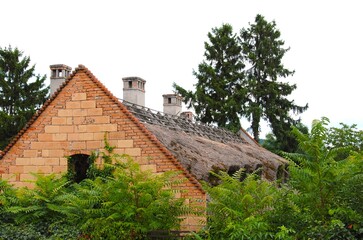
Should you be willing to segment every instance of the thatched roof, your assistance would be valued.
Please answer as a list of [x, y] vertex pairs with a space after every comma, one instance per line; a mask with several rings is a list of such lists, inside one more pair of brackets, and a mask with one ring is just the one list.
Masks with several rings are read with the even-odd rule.
[[262, 167], [262, 176], [267, 179], [273, 180], [283, 175], [288, 162], [279, 156], [263, 148], [257, 144], [246, 140], [239, 135], [226, 130], [192, 121], [184, 118], [155, 111], [144, 107], [129, 103], [124, 101], [123, 103], [128, 109], [133, 114], [156, 136], [159, 141], [168, 148], [186, 169], [190, 171], [198, 180], [202, 180], [209, 181], [209, 171], [224, 170], [231, 173], [241, 168], [245, 168], [249, 173]]

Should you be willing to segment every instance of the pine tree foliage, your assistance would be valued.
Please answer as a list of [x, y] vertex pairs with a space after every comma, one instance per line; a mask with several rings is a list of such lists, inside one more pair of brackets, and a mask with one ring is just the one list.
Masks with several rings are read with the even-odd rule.
[[291, 127], [300, 121], [293, 118], [291, 114], [299, 114], [306, 110], [308, 106], [297, 106], [293, 100], [289, 100], [288, 96], [296, 89], [296, 85], [278, 80], [293, 75], [294, 71], [287, 70], [282, 63], [282, 59], [289, 49], [283, 47], [284, 41], [280, 39], [280, 32], [276, 27], [275, 22], [267, 22], [262, 15], [257, 15], [254, 23], [248, 28], [243, 28], [238, 36], [234, 33], [231, 25], [225, 24], [218, 28], [213, 28], [208, 35], [208, 40], [205, 44], [204, 62], [200, 63], [197, 70], [193, 72], [198, 81], [195, 86], [195, 91], [188, 91], [174, 83], [174, 90], [184, 97], [185, 103], [194, 108], [198, 121], [216, 124], [220, 127], [227, 128], [236, 132], [241, 128], [240, 119], [245, 116], [251, 123], [251, 127], [255, 140], [259, 141], [259, 136], [261, 121], [265, 120], [269, 123], [278, 142], [285, 151], [291, 151], [290, 143], [296, 140], [290, 135]]
[[270, 123], [273, 133], [280, 142], [288, 141], [288, 139], [284, 139], [290, 130], [290, 125], [297, 123], [290, 115], [290, 110], [298, 114], [306, 110], [308, 106], [297, 106], [294, 101], [287, 98], [296, 88], [295, 84], [289, 84], [285, 82], [278, 82], [279, 78], [285, 78], [295, 74], [283, 66], [282, 59], [290, 48], [283, 48], [284, 41], [280, 39], [281, 34], [274, 21], [268, 23], [262, 15], [257, 15], [253, 24], [247, 29], [243, 28], [240, 33], [240, 40], [244, 59], [248, 70], [246, 70], [246, 78], [243, 86], [249, 90], [245, 100], [245, 105], [243, 113], [251, 122], [251, 126], [255, 140], [259, 141], [260, 121], [263, 119]]
[[238, 42], [237, 36], [233, 31], [232, 25], [224, 24], [218, 28], [213, 28], [211, 33], [207, 33], [209, 41], [204, 43], [205, 49], [205, 60], [199, 64], [197, 71], [193, 71], [194, 76], [198, 79], [195, 92], [187, 91], [174, 83], [175, 90], [184, 97], [184, 102], [189, 103], [189, 107], [193, 107], [197, 115], [197, 119], [205, 123], [216, 123], [218, 126], [236, 131], [240, 130], [240, 118], [239, 114], [245, 91], [242, 87], [243, 73], [244, 64], [241, 62], [240, 54], [242, 50]]
[[[263, 147], [279, 155], [283, 155], [284, 152], [296, 153], [300, 151], [298, 144], [299, 144], [297, 139], [295, 135], [290, 131], [291, 132], [286, 132], [286, 135], [284, 139], [288, 141], [279, 141], [273, 133], [268, 133], [265, 138], [262, 144]], [[291, 127], [296, 127], [301, 132], [305, 134], [308, 134], [309, 130], [307, 126], [306, 126], [300, 122], [296, 122], [298, 123], [292, 125]]]
[[41, 105], [45, 102], [49, 90], [44, 84], [46, 76], [37, 75], [34, 73], [36, 65], [30, 66], [30, 57], [27, 56], [23, 57], [23, 53], [17, 48], [13, 49], [10, 45], [8, 48], [0, 48], [0, 149], [3, 149], [8, 143], [12, 137], [18, 133]]

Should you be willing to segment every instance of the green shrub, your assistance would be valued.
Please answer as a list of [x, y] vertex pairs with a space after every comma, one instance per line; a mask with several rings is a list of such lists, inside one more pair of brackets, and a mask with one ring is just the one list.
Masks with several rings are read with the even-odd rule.
[[[160, 230], [176, 230], [180, 228], [180, 223], [183, 215], [193, 214], [193, 209], [184, 204], [185, 199], [175, 197], [176, 193], [181, 191], [177, 186], [185, 181], [178, 172], [167, 172], [160, 174], [156, 174], [149, 171], [141, 171], [140, 166], [127, 155], [120, 156], [112, 153], [113, 148], [106, 143], [106, 153], [100, 156], [93, 154], [91, 165], [88, 175], [89, 177], [78, 184], [68, 179], [69, 173], [62, 177], [54, 175], [42, 175], [36, 174], [36, 180], [32, 189], [25, 188], [13, 189], [5, 180], [0, 180], [0, 239], [85, 239], [89, 238], [96, 239], [144, 239], [149, 231]], [[103, 168], [96, 168], [95, 161], [97, 157], [101, 157], [105, 162]]]
[[221, 184], [217, 186], [213, 187], [205, 185], [207, 191], [211, 198], [207, 208], [208, 218], [208, 230], [207, 234], [212, 239], [273, 239], [274, 234], [269, 227], [269, 224], [265, 218], [266, 214], [272, 209], [277, 200], [277, 188], [267, 181], [261, 180], [254, 174], [248, 176], [242, 182], [240, 181], [243, 170], [236, 172], [232, 177], [226, 173], [222, 172], [216, 176], [221, 179]]
[[6, 180], [0, 179], [0, 223], [7, 223], [12, 222], [13, 217], [11, 213], [7, 211], [7, 208], [13, 204], [17, 202], [16, 192], [15, 190]]
[[326, 145], [328, 134], [328, 128], [326, 127], [329, 121], [327, 118], [322, 118], [322, 121], [314, 121], [310, 134], [303, 134], [295, 128], [293, 132], [297, 137], [302, 153], [298, 154], [286, 154], [285, 156], [292, 160], [289, 168], [290, 174], [290, 180], [288, 184], [295, 193], [285, 197], [284, 202], [291, 202], [294, 208], [287, 209], [290, 211], [284, 211], [285, 219], [290, 219], [283, 224], [292, 228], [296, 231], [298, 238], [305, 239], [309, 238], [316, 239], [354, 239], [360, 236], [360, 229], [362, 229], [363, 215], [361, 204], [362, 198], [362, 183], [361, 183], [363, 171], [362, 156], [354, 158], [349, 158], [341, 160], [342, 153], [346, 153], [348, 146], [339, 147], [333, 148]]
[[170, 189], [171, 186], [180, 183], [180, 179], [177, 177], [178, 173], [166, 173], [158, 175], [149, 172], [141, 171], [139, 165], [134, 162], [130, 157], [123, 156], [125, 162], [119, 162], [116, 166], [112, 177], [96, 177], [94, 180], [86, 179], [79, 184], [74, 184], [74, 191], [64, 196], [63, 213], [68, 215], [68, 218], [80, 225], [82, 230], [97, 239], [136, 239], [145, 237], [148, 232], [154, 230], [163, 230], [178, 229], [181, 220], [180, 216], [184, 214], [190, 213], [188, 208], [183, 204], [185, 199], [179, 198], [175, 198], [174, 190]]

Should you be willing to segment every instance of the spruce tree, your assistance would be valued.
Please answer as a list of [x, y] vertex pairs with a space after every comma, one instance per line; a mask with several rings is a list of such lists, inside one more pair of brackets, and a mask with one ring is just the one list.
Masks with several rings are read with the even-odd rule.
[[206, 123], [213, 123], [221, 127], [236, 131], [240, 129], [240, 119], [245, 116], [251, 123], [254, 139], [259, 142], [261, 119], [268, 122], [276, 139], [276, 146], [281, 146], [281, 150], [291, 152], [297, 149], [297, 141], [291, 133], [291, 126], [300, 125], [300, 120], [292, 118], [292, 113], [299, 114], [307, 109], [309, 105], [299, 106], [287, 98], [296, 88], [295, 84], [279, 81], [279, 79], [291, 76], [295, 73], [283, 66], [282, 59], [289, 48], [283, 48], [284, 41], [280, 39], [280, 32], [276, 27], [275, 22], [267, 22], [262, 15], [257, 15], [254, 23], [248, 28], [240, 30], [240, 37], [233, 33], [232, 25], [224, 24], [218, 28], [214, 28], [208, 35], [209, 42], [205, 42], [205, 60], [198, 65], [198, 70], [193, 72], [198, 81], [195, 86], [195, 91], [188, 91], [174, 83], [175, 91], [183, 96], [188, 108], [194, 107], [197, 120]]
[[25, 125], [35, 112], [45, 101], [47, 97], [49, 89], [44, 84], [46, 77], [46, 75], [41, 76], [34, 73], [36, 65], [30, 66], [30, 57], [26, 56], [23, 57], [23, 53], [17, 48], [13, 49], [10, 45], [8, 48], [0, 48], [0, 149], [2, 149], [8, 144], [12, 137], [16, 135]]
[[232, 25], [224, 24], [220, 28], [212, 28], [212, 32], [208, 33], [209, 42], [205, 42], [205, 60], [200, 63], [197, 71], [193, 71], [194, 76], [198, 79], [195, 92], [191, 91], [187, 91], [174, 83], [174, 87], [177, 93], [181, 94], [184, 98], [185, 103], [189, 103], [189, 107], [193, 107], [197, 115], [197, 120], [206, 123], [217, 123], [219, 127], [227, 128], [237, 132], [240, 128], [240, 117], [238, 114], [241, 110], [241, 101], [245, 93], [241, 83], [243, 76], [242, 72], [244, 65], [241, 60], [240, 55], [242, 49], [238, 42], [237, 36], [233, 31]]
[[242, 47], [243, 57], [247, 67], [244, 86], [248, 89], [248, 93], [243, 111], [243, 115], [247, 117], [251, 122], [251, 126], [255, 140], [259, 141], [260, 121], [263, 119], [268, 121], [277, 140], [283, 145], [287, 145], [290, 141], [294, 140], [293, 136], [289, 134], [291, 125], [295, 125], [298, 121], [291, 118], [291, 111], [297, 114], [301, 113], [307, 109], [308, 105], [302, 106], [296, 105], [293, 100], [286, 98], [296, 89], [296, 85], [278, 81], [281, 78], [285, 78], [294, 74], [294, 71], [287, 70], [282, 63], [282, 59], [289, 48], [283, 48], [284, 41], [280, 39], [281, 33], [276, 27], [275, 22], [267, 22], [262, 15], [257, 15], [253, 24], [247, 29], [243, 28], [240, 33], [240, 43]]

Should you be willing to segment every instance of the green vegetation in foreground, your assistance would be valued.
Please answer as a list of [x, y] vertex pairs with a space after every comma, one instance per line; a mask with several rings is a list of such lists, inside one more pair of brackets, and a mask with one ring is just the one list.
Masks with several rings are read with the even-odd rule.
[[[101, 158], [110, 160], [116, 164], [105, 164], [103, 169], [96, 169], [91, 165], [89, 177], [78, 184], [69, 179], [70, 173], [62, 177], [37, 175], [34, 189], [23, 188], [15, 189], [7, 184], [5, 180], [0, 180], [0, 239], [6, 240], [11, 239], [145, 239], [148, 233], [155, 230], [178, 230], [183, 215], [197, 213], [191, 206], [184, 205], [185, 199], [174, 197], [178, 189], [170, 188], [183, 182], [178, 172], [168, 172], [161, 174], [154, 174], [148, 171], [141, 171], [139, 165], [126, 155], [119, 156], [115, 154], [110, 155], [104, 154]], [[111, 153], [113, 148], [105, 146]]]
[[363, 152], [351, 152], [345, 159], [341, 159], [342, 154], [346, 154], [347, 150], [357, 149], [356, 147], [337, 144], [333, 147], [329, 138], [332, 129], [327, 128], [328, 119], [323, 117], [321, 121], [314, 121], [310, 133], [304, 134], [296, 128], [292, 130], [299, 143], [300, 153], [289, 153], [284, 156], [290, 160], [289, 172], [290, 176], [287, 183], [275, 182], [267, 182], [260, 179], [255, 175], [248, 176], [244, 181], [240, 182], [242, 171], [236, 172], [232, 177], [223, 172], [218, 175], [221, 181], [220, 185], [213, 187], [206, 185], [206, 189], [211, 198], [207, 208], [208, 218], [208, 225], [204, 230], [195, 235], [194, 239], [307, 239], [346, 239], [363, 239]]

